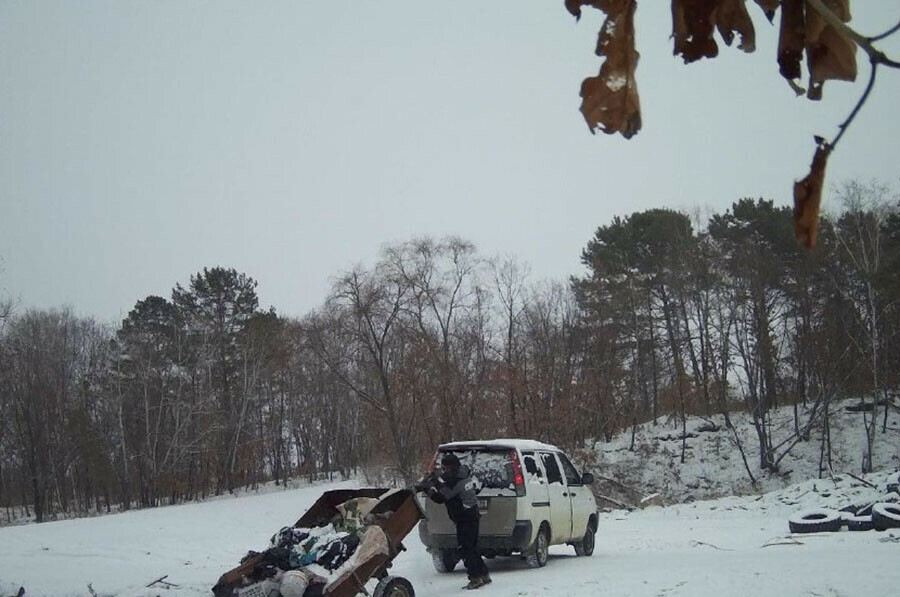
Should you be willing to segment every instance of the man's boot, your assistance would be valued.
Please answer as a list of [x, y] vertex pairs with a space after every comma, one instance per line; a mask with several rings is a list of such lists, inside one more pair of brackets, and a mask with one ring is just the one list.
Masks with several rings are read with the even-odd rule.
[[463, 589], [471, 590], [480, 588], [486, 584], [488, 584], [484, 581], [484, 577], [471, 577], [468, 584], [463, 587]]

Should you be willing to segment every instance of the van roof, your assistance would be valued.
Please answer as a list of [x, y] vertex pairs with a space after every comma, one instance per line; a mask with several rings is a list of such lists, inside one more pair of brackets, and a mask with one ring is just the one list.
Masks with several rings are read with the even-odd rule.
[[466, 449], [479, 447], [498, 448], [516, 448], [522, 451], [534, 450], [557, 451], [561, 451], [556, 446], [528, 439], [524, 439], [506, 438], [508, 439], [476, 440], [454, 442], [443, 444], [439, 446], [439, 450], [456, 449]]

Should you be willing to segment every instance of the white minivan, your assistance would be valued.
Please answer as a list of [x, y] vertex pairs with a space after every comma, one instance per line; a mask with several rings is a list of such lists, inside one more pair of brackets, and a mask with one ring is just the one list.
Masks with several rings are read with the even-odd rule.
[[[594, 479], [591, 473], [580, 473], [562, 451], [554, 446], [530, 440], [514, 439], [496, 440], [456, 442], [440, 445], [433, 462], [438, 463], [443, 453], [452, 452], [481, 482], [482, 488], [478, 495], [480, 514], [479, 550], [484, 557], [521, 553], [532, 567], [541, 567], [547, 563], [549, 545], [571, 544], [578, 555], [590, 556], [593, 552], [598, 519], [595, 500], [590, 486]], [[455, 525], [449, 518], [445, 507], [425, 498], [424, 507], [426, 518], [419, 525], [420, 538], [432, 556], [435, 568], [439, 572], [451, 572], [459, 561]]]

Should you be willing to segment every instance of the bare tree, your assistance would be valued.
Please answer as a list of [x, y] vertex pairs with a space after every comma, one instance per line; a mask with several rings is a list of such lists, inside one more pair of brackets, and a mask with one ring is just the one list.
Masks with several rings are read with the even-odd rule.
[[500, 383], [505, 394], [509, 412], [512, 434], [519, 437], [521, 426], [519, 419], [519, 403], [522, 399], [522, 382], [519, 373], [523, 355], [519, 330], [523, 313], [527, 306], [527, 289], [526, 282], [529, 275], [529, 266], [512, 257], [492, 259], [490, 265], [494, 289], [498, 298], [503, 336], [503, 342], [501, 350], [502, 365], [499, 370]]
[[842, 202], [844, 211], [837, 220], [835, 230], [841, 250], [840, 254], [847, 264], [844, 269], [851, 277], [849, 288], [854, 309], [849, 315], [856, 325], [851, 328], [860, 332], [850, 334], [853, 345], [864, 362], [870, 377], [869, 392], [872, 398], [871, 413], [864, 411], [863, 415], [867, 441], [866, 450], [862, 460], [862, 472], [874, 471], [874, 449], [879, 401], [884, 404], [884, 428], [886, 428], [888, 405], [887, 387], [883, 382], [884, 338], [882, 330], [884, 305], [879, 278], [882, 274], [886, 259], [882, 234], [885, 223], [892, 210], [888, 200], [888, 187], [877, 183], [866, 184], [851, 180], [839, 187], [838, 196]]
[[310, 348], [347, 388], [385, 420], [399, 472], [406, 479], [411, 481], [414, 473], [409, 449], [410, 421], [416, 409], [406, 409], [401, 402], [402, 392], [401, 381], [397, 374], [407, 354], [409, 343], [402, 333], [400, 317], [410, 306], [411, 290], [404, 278], [396, 276], [384, 263], [371, 270], [358, 267], [343, 275], [335, 284], [327, 305], [311, 322], [309, 341]]

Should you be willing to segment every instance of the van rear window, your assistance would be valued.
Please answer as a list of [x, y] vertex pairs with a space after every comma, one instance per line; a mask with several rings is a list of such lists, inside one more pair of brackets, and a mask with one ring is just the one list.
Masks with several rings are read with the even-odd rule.
[[[474, 448], [475, 449], [451, 450], [459, 459], [461, 464], [469, 467], [473, 475], [477, 477], [482, 483], [484, 488], [495, 489], [515, 489], [513, 465], [509, 449], [490, 450], [486, 449]], [[442, 454], [448, 452], [442, 450]]]

